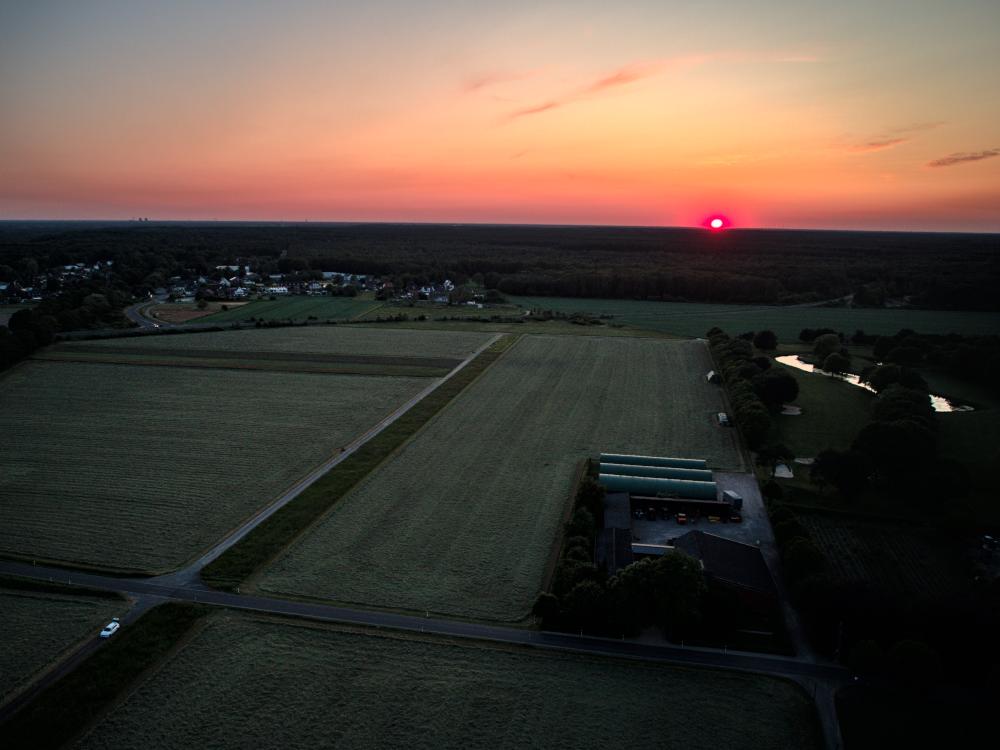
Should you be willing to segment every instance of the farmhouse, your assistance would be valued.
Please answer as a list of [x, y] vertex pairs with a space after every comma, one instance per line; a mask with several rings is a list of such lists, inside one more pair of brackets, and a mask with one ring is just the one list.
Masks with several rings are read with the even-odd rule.
[[771, 574], [760, 550], [754, 546], [702, 531], [690, 531], [664, 545], [632, 544], [632, 553], [635, 558], [658, 557], [675, 550], [681, 551], [700, 561], [706, 578], [709, 584], [735, 593], [743, 604], [763, 614], [771, 613], [778, 600], [776, 588]]

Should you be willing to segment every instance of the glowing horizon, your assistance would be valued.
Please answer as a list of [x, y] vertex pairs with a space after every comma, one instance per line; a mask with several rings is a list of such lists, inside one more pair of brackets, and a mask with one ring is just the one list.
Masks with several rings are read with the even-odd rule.
[[530, 3], [470, 4], [381, 2], [334, 8], [319, 2], [130, 3], [8, 4], [0, 15], [0, 219], [124, 219], [582, 224], [696, 226], [717, 211], [734, 227], [975, 231], [1000, 231], [1000, 98], [981, 95], [995, 88], [1000, 62], [1000, 5], [972, 0], [956, 7], [928, 0], [815, 6], [774, 1], [752, 8], [737, 2], [641, 2], [619, 10], [588, 1], [568, 6]]

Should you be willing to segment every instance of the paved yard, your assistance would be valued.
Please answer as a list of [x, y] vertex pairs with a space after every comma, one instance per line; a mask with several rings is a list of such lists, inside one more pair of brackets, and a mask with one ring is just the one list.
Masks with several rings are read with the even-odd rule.
[[756, 546], [774, 541], [771, 528], [756, 479], [753, 474], [715, 471], [714, 476], [720, 493], [731, 489], [743, 498], [742, 523], [711, 523], [704, 518], [697, 520], [691, 519], [687, 525], [678, 525], [675, 520], [658, 520], [632, 519], [633, 540], [647, 544], [663, 544], [691, 530], [699, 530]]

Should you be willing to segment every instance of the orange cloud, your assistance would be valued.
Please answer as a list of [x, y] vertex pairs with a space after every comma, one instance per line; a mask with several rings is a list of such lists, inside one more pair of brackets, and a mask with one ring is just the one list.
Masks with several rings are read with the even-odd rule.
[[976, 152], [957, 152], [930, 162], [925, 166], [936, 168], [952, 166], [965, 163], [980, 161], [1000, 156], [1000, 148], [994, 148]]

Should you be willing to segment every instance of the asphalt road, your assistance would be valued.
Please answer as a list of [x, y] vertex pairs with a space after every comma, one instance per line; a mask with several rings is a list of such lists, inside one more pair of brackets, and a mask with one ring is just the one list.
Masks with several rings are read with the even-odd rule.
[[[30, 703], [44, 689], [72, 671], [108, 641], [98, 636], [98, 630], [91, 637], [82, 643], [59, 663], [47, 671], [38, 679], [8, 702], [0, 707], [0, 723]], [[120, 619], [123, 629], [136, 620], [148, 610], [163, 600], [152, 596], [145, 596], [136, 601]]]
[[149, 318], [144, 315], [145, 310], [152, 305], [162, 303], [161, 299], [150, 299], [137, 303], [126, 308], [124, 312], [128, 319], [143, 328], [159, 328], [162, 324]]
[[102, 575], [0, 560], [0, 572], [43, 581], [125, 593], [143, 600], [149, 596], [161, 601], [167, 600], [199, 603], [238, 610], [344, 624], [428, 633], [443, 636], [493, 641], [551, 649], [659, 661], [674, 664], [713, 667], [795, 678], [804, 678], [844, 684], [849, 678], [848, 671], [838, 665], [815, 663], [794, 658], [737, 651], [644, 643], [419, 616], [217, 591], [194, 581], [175, 581], [168, 576], [157, 578], [128, 578]]

